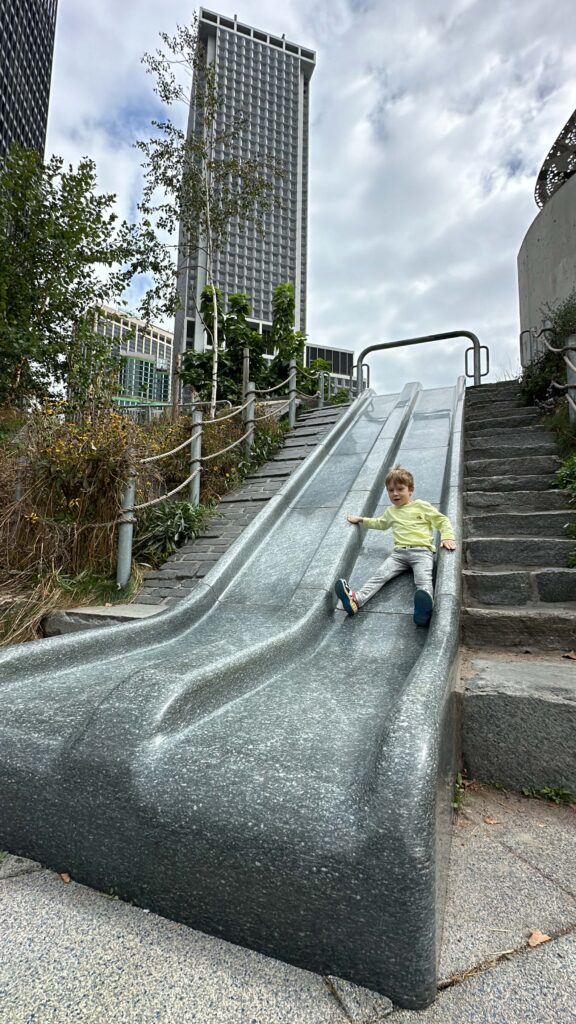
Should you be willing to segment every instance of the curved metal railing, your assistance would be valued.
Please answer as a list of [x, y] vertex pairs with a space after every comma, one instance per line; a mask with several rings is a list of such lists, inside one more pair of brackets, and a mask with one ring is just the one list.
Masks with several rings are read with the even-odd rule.
[[[472, 347], [467, 349], [465, 353], [465, 372], [467, 377], [473, 377], [475, 385], [481, 385], [481, 379], [489, 373], [489, 350], [487, 346], [481, 345], [478, 338], [474, 333], [467, 331], [451, 331], [425, 336], [375, 344], [367, 347], [359, 354], [356, 366], [357, 374], [357, 391], [359, 395], [363, 387], [363, 361], [370, 352], [412, 345], [456, 338], [469, 338], [472, 342]], [[473, 373], [468, 372], [468, 356], [471, 350], [473, 354]], [[486, 368], [484, 372], [481, 371], [481, 351], [486, 352]]]

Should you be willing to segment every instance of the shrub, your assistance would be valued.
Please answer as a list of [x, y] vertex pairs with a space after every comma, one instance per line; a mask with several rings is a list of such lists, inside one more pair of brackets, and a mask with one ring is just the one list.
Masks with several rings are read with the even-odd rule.
[[195, 538], [201, 532], [207, 521], [215, 512], [216, 504], [215, 499], [208, 499], [206, 504], [195, 505], [185, 500], [175, 501], [169, 500], [148, 508], [139, 515], [137, 535], [133, 551], [136, 560], [155, 566], [162, 564], [165, 560], [187, 541]]
[[561, 467], [556, 474], [556, 480], [560, 488], [568, 491], [573, 499], [576, 499], [576, 452], [567, 458], [563, 463]]
[[533, 405], [539, 403], [549, 402], [552, 407], [560, 400], [561, 392], [551, 387], [551, 382], [555, 380], [559, 383], [563, 383], [565, 378], [565, 363], [561, 353], [546, 351], [524, 368], [520, 382], [520, 391], [526, 405]]
[[[566, 366], [562, 353], [547, 350], [524, 369], [520, 383], [520, 390], [527, 404], [542, 403], [546, 402], [551, 410], [560, 400], [562, 393], [551, 387], [552, 380], [563, 385], [566, 381]], [[562, 348], [570, 335], [576, 335], [576, 289], [564, 301], [553, 307], [548, 304], [541, 310], [550, 322], [550, 330], [547, 336], [548, 342], [556, 349]]]

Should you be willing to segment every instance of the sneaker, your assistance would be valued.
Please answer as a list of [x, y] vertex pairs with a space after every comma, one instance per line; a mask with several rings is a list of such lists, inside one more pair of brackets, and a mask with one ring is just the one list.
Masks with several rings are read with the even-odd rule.
[[414, 607], [413, 620], [416, 625], [424, 627], [428, 626], [430, 621], [434, 605], [432, 596], [425, 590], [421, 589], [416, 589], [414, 597]]
[[337, 579], [335, 586], [335, 591], [342, 604], [343, 608], [349, 616], [353, 616], [359, 611], [359, 607], [355, 598], [356, 598], [355, 592], [351, 591], [346, 580], [342, 579]]

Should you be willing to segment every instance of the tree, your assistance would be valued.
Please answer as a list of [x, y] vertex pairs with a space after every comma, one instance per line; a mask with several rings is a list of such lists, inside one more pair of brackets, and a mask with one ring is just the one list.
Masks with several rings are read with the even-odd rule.
[[276, 351], [269, 370], [269, 382], [271, 386], [284, 380], [288, 377], [290, 360], [295, 359], [298, 366], [303, 367], [303, 361], [306, 336], [294, 328], [295, 312], [294, 287], [291, 283], [279, 284], [274, 290], [273, 297], [273, 321], [268, 340]]
[[72, 166], [65, 170], [62, 159], [53, 156], [47, 164], [34, 152], [13, 147], [0, 163], [0, 404], [22, 403], [25, 399], [41, 400], [51, 394], [66, 392], [79, 407], [94, 400], [96, 391], [108, 396], [115, 382], [115, 362], [108, 343], [96, 331], [97, 308], [118, 302], [136, 275], [154, 273], [156, 281], [147, 291], [140, 307], [143, 318], [170, 313], [175, 308], [174, 275], [169, 250], [160, 244], [150, 223], [119, 223], [114, 211], [115, 195], [96, 193], [96, 167], [90, 159], [82, 159], [75, 171]]
[[[221, 397], [235, 403], [240, 403], [242, 399], [243, 365], [244, 349], [248, 347], [250, 354], [250, 377], [258, 387], [264, 387], [266, 382], [266, 364], [262, 354], [264, 342], [263, 337], [251, 328], [248, 322], [251, 310], [249, 299], [245, 294], [234, 294], [229, 297], [229, 313], [225, 317], [222, 311], [220, 290], [216, 289], [219, 326], [219, 335], [223, 338], [225, 346], [220, 355], [219, 364], [219, 393]], [[202, 400], [210, 401], [212, 386], [212, 355], [207, 351], [202, 353], [189, 351], [184, 356], [181, 375], [182, 382], [193, 387]], [[209, 334], [213, 337], [213, 291], [207, 286], [203, 291], [201, 299], [201, 314]]]
[[[208, 60], [205, 47], [199, 36], [197, 14], [189, 27], [178, 26], [175, 37], [161, 32], [163, 48], [144, 56], [143, 61], [148, 71], [156, 77], [156, 94], [169, 109], [181, 101], [189, 105], [189, 83], [192, 78], [192, 100], [187, 134], [169, 120], [151, 122], [157, 133], [153, 139], [136, 143], [144, 156], [145, 189], [141, 209], [146, 216], [155, 218], [159, 228], [173, 234], [180, 228], [177, 262], [178, 273], [193, 265], [201, 253], [206, 266], [207, 286], [211, 291], [213, 306], [211, 409], [213, 415], [217, 398], [220, 339], [216, 312], [217, 298], [214, 277], [215, 260], [234, 218], [241, 225], [252, 221], [261, 227], [263, 215], [275, 202], [275, 180], [281, 173], [281, 166], [263, 155], [255, 159], [243, 155], [241, 141], [248, 119], [241, 113], [225, 120], [214, 67]], [[184, 86], [178, 76], [183, 74], [187, 80]]]

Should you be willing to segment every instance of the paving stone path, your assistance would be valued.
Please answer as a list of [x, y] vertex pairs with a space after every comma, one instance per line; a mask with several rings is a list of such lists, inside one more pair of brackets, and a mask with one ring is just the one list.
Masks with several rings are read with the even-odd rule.
[[306, 413], [300, 416], [295, 427], [286, 435], [282, 448], [273, 458], [247, 477], [243, 486], [221, 498], [217, 512], [197, 539], [186, 544], [167, 560], [161, 568], [146, 575], [143, 587], [135, 601], [140, 604], [171, 606], [184, 598], [195, 588], [266, 504], [269, 499], [279, 492], [294, 471], [318, 444], [342, 415], [348, 405], [340, 405]]

